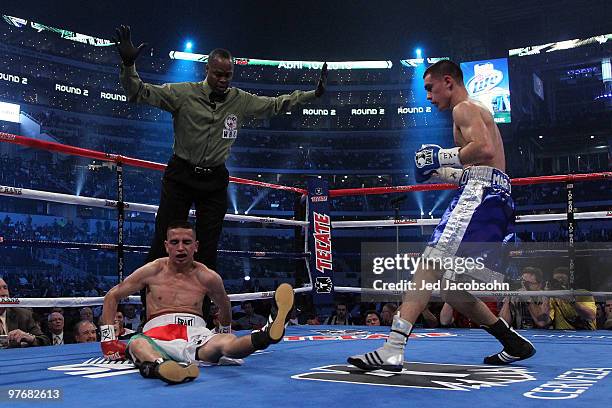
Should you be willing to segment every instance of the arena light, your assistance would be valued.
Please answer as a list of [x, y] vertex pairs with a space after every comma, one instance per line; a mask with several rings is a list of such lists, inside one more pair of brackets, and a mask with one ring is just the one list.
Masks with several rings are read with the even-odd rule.
[[[320, 70], [325, 62], [323, 61], [282, 60], [271, 60], [235, 57], [234, 64], [241, 66], [267, 66], [282, 69], [294, 70], [297, 69], [307, 69]], [[328, 70], [343, 70], [366, 69], [391, 69], [393, 65], [392, 61], [388, 60], [384, 61], [327, 61]], [[208, 59], [208, 55], [176, 51], [170, 51], [169, 56], [171, 59], [184, 60], [207, 63]]]
[[4, 121], [16, 123], [20, 123], [20, 104], [15, 104], [4, 102], [0, 102], [0, 121]]
[[20, 28], [29, 27], [40, 33], [44, 31], [45, 32], [57, 34], [64, 39], [99, 47], [113, 46], [115, 43], [109, 40], [78, 33], [63, 29], [47, 26], [43, 24], [13, 16], [3, 15], [2, 17], [7, 24]]
[[185, 44], [185, 50], [189, 52], [192, 50], [193, 46], [193, 42], [191, 41], [187, 41]]
[[418, 58], [404, 59], [400, 60], [401, 65], [408, 68], [415, 68], [424, 64], [430, 65], [435, 63], [441, 60], [447, 60], [451, 58], [447, 57], [438, 57], [424, 58], [420, 57]]
[[550, 43], [539, 45], [529, 46], [508, 50], [509, 56], [516, 56], [520, 57], [545, 53], [576, 48], [594, 44], [603, 44], [609, 41], [612, 41], [612, 34], [605, 34], [582, 39], [576, 39]]
[[422, 56], [422, 52], [421, 48], [416, 48], [415, 53], [417, 57], [417, 58], [421, 58]]
[[250, 205], [245, 212], [245, 214], [247, 214], [251, 212], [251, 210], [269, 194], [269, 190], [265, 190], [260, 192], [259, 192], [257, 196]]
[[603, 58], [602, 61], [601, 65], [602, 79], [603, 82], [611, 82], [612, 80], [612, 71], [610, 58]]

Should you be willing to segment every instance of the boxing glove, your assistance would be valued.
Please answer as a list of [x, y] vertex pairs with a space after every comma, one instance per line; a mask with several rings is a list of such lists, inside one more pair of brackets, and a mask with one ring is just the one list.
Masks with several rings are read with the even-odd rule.
[[461, 168], [462, 166], [459, 157], [459, 147], [456, 147], [448, 149], [444, 149], [439, 146], [440, 145], [429, 144], [425, 145], [422, 145], [420, 149], [415, 152], [415, 177], [417, 182], [422, 183], [430, 179], [432, 172], [441, 168], [442, 167], [452, 167]]
[[120, 360], [125, 359], [126, 353], [127, 345], [116, 338], [114, 326], [112, 325], [100, 325], [101, 340], [100, 344], [104, 357], [110, 360]]

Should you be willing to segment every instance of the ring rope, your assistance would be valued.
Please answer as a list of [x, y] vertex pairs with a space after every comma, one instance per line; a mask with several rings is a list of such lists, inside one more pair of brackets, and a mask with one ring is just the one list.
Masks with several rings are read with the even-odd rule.
[[[77, 307], [102, 305], [104, 302], [104, 297], [68, 297], [46, 298], [23, 298], [8, 297], [4, 298], [0, 298], [0, 307]], [[274, 291], [265, 291], [263, 292], [244, 293], [232, 294], [228, 294], [230, 301], [235, 302], [240, 302], [248, 300], [267, 299], [274, 297]], [[126, 304], [141, 304], [141, 300], [140, 296], [130, 296], [119, 303]], [[313, 287], [307, 286], [293, 289], [295, 293], [311, 292]]]
[[[122, 163], [130, 166], [162, 171], [166, 168], [165, 164], [134, 158], [117, 154], [106, 153], [94, 150], [82, 148], [54, 142], [44, 141], [37, 139], [1, 132], [0, 133], [0, 142], [10, 143], [35, 148], [67, 154], [109, 162]], [[230, 181], [239, 184], [244, 184], [294, 192], [302, 195], [307, 194], [307, 190], [293, 187], [280, 185], [234, 177], [230, 177]]]
[[[0, 195], [29, 199], [49, 201], [66, 204], [82, 205], [92, 207], [115, 209], [118, 207], [118, 202], [114, 200], [87, 197], [28, 189], [0, 185]], [[308, 226], [308, 222], [270, 217], [261, 217], [231, 214], [226, 214], [224, 219], [228, 221], [251, 222], [266, 224], [273, 224], [293, 226]], [[136, 211], [155, 214], [159, 206], [153, 205], [124, 202], [124, 209], [127, 211]], [[191, 209], [188, 216], [195, 217], [196, 211]]]
[[[389, 219], [375, 220], [353, 221], [332, 221], [332, 228], [351, 228], [374, 227], [410, 227], [437, 226], [441, 219], [432, 218], [416, 219], [407, 219]], [[556, 213], [552, 214], [520, 215], [515, 217], [515, 222], [519, 223], [534, 222], [563, 221], [567, 220], [567, 213]], [[612, 211], [596, 211], [592, 212], [574, 213], [574, 219], [590, 220], [593, 219], [612, 219]]]
[[[117, 244], [103, 244], [91, 242], [58, 241], [46, 240], [24, 239], [5, 238], [0, 236], [0, 246], [27, 247], [37, 247], [54, 248], [77, 249], [115, 250], [120, 246]], [[260, 258], [297, 259], [309, 258], [310, 253], [306, 252], [292, 252], [270, 251], [243, 251], [228, 249], [218, 249], [217, 253], [241, 257]], [[123, 247], [126, 251], [142, 253], [147, 253], [151, 247], [147, 245], [130, 245], [124, 244]]]
[[[337, 189], [329, 190], [329, 197], [335, 197], [361, 195], [376, 195], [394, 193], [400, 193], [424, 191], [451, 190], [457, 189], [457, 185], [453, 184], [420, 184], [415, 185], [384, 187], [354, 188], [348, 189]], [[578, 182], [602, 180], [607, 180], [612, 179], [612, 172], [601, 172], [599, 173], [561, 175], [541, 176], [511, 179], [511, 184], [516, 186], [533, 185], [537, 184]]]
[[[477, 297], [517, 297], [521, 298], [544, 297], [556, 297], [579, 296], [591, 296], [599, 298], [612, 298], [612, 292], [594, 292], [583, 290], [550, 290], [546, 291], [467, 291]], [[378, 290], [370, 288], [335, 286], [333, 291], [348, 293], [356, 293], [364, 295], [396, 295], [400, 296], [406, 293], [405, 291], [393, 290]], [[431, 295], [440, 298], [440, 290], [433, 290]]]
[[[72, 249], [116, 250], [119, 246], [118, 244], [104, 243], [81, 242], [63, 241], [22, 239], [4, 238], [0, 236], [0, 246], [29, 247], [61, 248]], [[262, 258], [299, 259], [309, 258], [310, 253], [271, 251], [261, 251], [231, 250], [220, 249], [216, 252], [223, 254], [241, 257]], [[130, 245], [124, 244], [123, 247], [126, 251], [142, 253], [147, 253], [151, 246], [137, 245]]]

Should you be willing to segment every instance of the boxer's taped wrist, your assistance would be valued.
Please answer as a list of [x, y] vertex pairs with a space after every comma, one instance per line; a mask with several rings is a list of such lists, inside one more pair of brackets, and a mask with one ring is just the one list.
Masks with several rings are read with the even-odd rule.
[[115, 329], [113, 325], [101, 325], [100, 328], [101, 340], [99, 341], [103, 342], [107, 342], [110, 341], [117, 340], [116, 334], [115, 333]]
[[462, 166], [459, 156], [460, 147], [453, 147], [455, 148], [444, 149], [440, 149], [438, 153], [438, 157], [440, 166], [445, 167], [452, 167], [461, 168]]
[[448, 183], [458, 185], [460, 182], [463, 173], [463, 169], [459, 169], [448, 167], [441, 167], [440, 169], [434, 170], [431, 179], [428, 181], [436, 183]]

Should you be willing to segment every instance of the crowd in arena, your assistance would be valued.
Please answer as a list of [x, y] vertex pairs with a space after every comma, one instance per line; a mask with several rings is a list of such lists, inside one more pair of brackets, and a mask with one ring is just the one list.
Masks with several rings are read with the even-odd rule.
[[[571, 299], [540, 296], [524, 296], [520, 298], [486, 299], [485, 304], [494, 314], [504, 318], [516, 329], [540, 329], [583, 330], [612, 329], [612, 300], [596, 302], [591, 296], [577, 296]], [[99, 322], [102, 310], [100, 306], [92, 307], [59, 307], [35, 308], [29, 312], [33, 322], [28, 334], [36, 337], [33, 343], [25, 341], [1, 343], [0, 347], [60, 346], [65, 344], [95, 342], [100, 341]], [[354, 296], [339, 296], [332, 309], [321, 309], [316, 307], [309, 296], [298, 296], [288, 321], [288, 325], [317, 325], [368, 326], [372, 331], [381, 326], [391, 326], [393, 315], [398, 311], [398, 302], [365, 302]], [[443, 301], [431, 301], [415, 323], [416, 328], [438, 329], [461, 328], [479, 328], [472, 322]], [[232, 331], [260, 329], [265, 323], [271, 307], [271, 300], [236, 302], [232, 304]], [[133, 304], [122, 304], [115, 317], [115, 331], [120, 339], [127, 340], [141, 329], [144, 319], [142, 306]], [[0, 280], [0, 284], [6, 284], [10, 289], [11, 296], [24, 296], [23, 287], [28, 286], [53, 284], [57, 277], [42, 282], [35, 279], [20, 278], [17, 282], [9, 276]], [[523, 269], [523, 291], [535, 290], [530, 287], [542, 287], [541, 282], [536, 280], [542, 275], [538, 268], [527, 267]], [[99, 297], [104, 289], [96, 285], [96, 280], [91, 277], [81, 282], [66, 280], [67, 284], [85, 285], [87, 296]], [[207, 326], [212, 329], [219, 326], [219, 310], [214, 304], [206, 318]], [[541, 309], [546, 311], [545, 317], [540, 313]], [[20, 288], [21, 292], [15, 293], [14, 288]], [[259, 290], [266, 289], [258, 286]]]
[[[425, 98], [415, 69], [399, 66], [386, 70], [331, 70], [328, 91], [323, 101], [271, 120], [247, 119], [242, 128], [227, 162], [231, 175], [304, 189], [312, 176], [327, 180], [330, 189], [380, 187], [415, 184], [411, 152], [426, 142], [451, 143], [452, 128], [448, 116], [418, 104]], [[118, 58], [113, 47], [93, 49], [80, 43], [59, 40], [50, 33], [30, 33], [4, 25], [0, 31], [0, 71], [3, 75], [0, 101], [21, 104], [22, 114], [39, 127], [40, 135], [63, 144], [163, 163], [172, 155], [172, 116], [159, 109], [128, 103], [119, 84]], [[114, 211], [80, 207], [72, 212], [64, 206], [4, 197], [0, 201], [0, 277], [14, 297], [100, 297], [117, 282], [117, 258], [114, 251], [103, 248], [77, 250], [78, 245], [49, 248], [42, 241], [109, 244], [117, 242], [117, 224]], [[544, 127], [540, 116], [524, 117], [514, 125], [501, 128], [513, 145], [507, 149], [507, 173], [512, 177], [610, 171], [609, 140], [590, 136], [603, 146], [587, 145], [579, 156], [571, 147], [536, 157], [544, 148], [530, 140], [538, 135], [565, 137], [574, 133], [600, 134], [609, 122], [609, 111], [593, 112], [586, 107], [560, 104], [557, 114]], [[1, 144], [0, 185], [114, 200], [118, 194], [115, 164]], [[601, 301], [586, 295], [560, 299], [543, 296], [491, 299], [486, 305], [518, 329], [612, 329], [612, 300]], [[438, 218], [450, 199], [449, 192], [421, 192], [399, 199], [397, 194], [342, 196], [330, 202], [333, 219]], [[229, 294], [273, 290], [281, 281], [299, 285], [308, 282], [303, 259], [272, 259], [222, 254], [217, 265]], [[314, 305], [311, 296], [298, 296], [290, 324], [311, 324], [389, 326], [398, 304], [391, 302], [363, 302], [358, 296], [337, 296], [333, 309]], [[33, 309], [37, 330], [35, 345], [98, 341], [100, 307]], [[297, 217], [305, 209], [295, 193], [243, 185], [231, 186], [228, 213]], [[259, 95], [278, 96], [291, 87], [308, 88], [317, 82], [318, 70], [284, 70], [271, 67], [236, 66], [234, 85]], [[270, 232], [267, 226], [242, 223], [243, 232], [227, 227], [222, 234], [218, 248], [256, 252], [300, 252], [303, 248], [299, 231]], [[545, 214], [566, 212], [567, 186], [557, 183], [513, 188], [512, 195], [519, 214]], [[137, 64], [143, 80], [158, 83], [203, 79], [203, 64], [177, 64], [151, 50]], [[142, 264], [154, 231], [153, 215], [128, 212], [128, 223], [123, 231], [125, 243], [143, 248], [126, 254], [125, 267], [128, 274]], [[159, 203], [160, 172], [127, 167], [124, 174], [125, 201], [148, 204]], [[564, 271], [522, 265], [509, 272], [518, 291], [555, 289]], [[351, 233], [341, 237], [336, 256], [338, 283], [359, 287], [359, 257], [341, 254], [358, 247], [362, 237]], [[573, 192], [579, 211], [610, 209], [610, 181], [575, 183]], [[435, 301], [423, 313], [417, 325], [426, 328], [476, 327], [447, 304]], [[271, 301], [234, 303], [233, 330], [260, 329], [270, 311]], [[570, 238], [566, 225], [552, 224], [530, 231], [522, 226], [516, 235], [519, 242], [568, 242]], [[595, 223], [577, 224], [572, 237], [575, 242], [610, 242], [612, 227]], [[115, 321], [117, 331], [127, 337], [141, 326], [140, 306], [123, 305]], [[405, 242], [423, 242], [431, 230], [402, 234]], [[206, 320], [211, 328], [218, 324], [218, 312], [213, 308]], [[388, 236], [372, 234], [372, 241], [396, 242]], [[597, 281], [598, 288], [612, 291], [612, 281]], [[568, 312], [573, 318], [560, 319]]]

